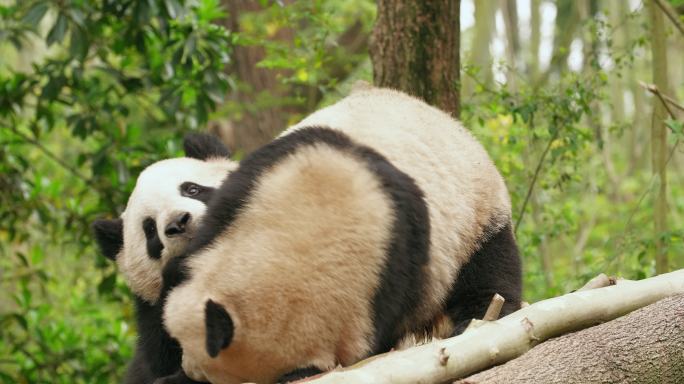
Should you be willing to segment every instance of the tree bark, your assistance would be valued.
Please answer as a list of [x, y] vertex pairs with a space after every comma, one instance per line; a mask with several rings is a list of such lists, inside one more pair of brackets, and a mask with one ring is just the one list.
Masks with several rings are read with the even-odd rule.
[[522, 356], [503, 365], [491, 369], [456, 382], [460, 384], [486, 384], [546, 383], [550, 384], [595, 383], [684, 383], [684, 306], [684, 294], [664, 299], [613, 321], [554, 339], [540, 344]]
[[[667, 158], [667, 133], [664, 120], [668, 117], [664, 106], [658, 98], [653, 98], [654, 107], [653, 111], [654, 115], [651, 134], [652, 146], [652, 162], [653, 172], [657, 175], [659, 190], [655, 201], [654, 218], [656, 253], [656, 273], [663, 273], [669, 271], [668, 262], [667, 247], [662, 240], [662, 236], [667, 230], [667, 172], [666, 168]], [[647, 2], [649, 9], [651, 32], [652, 70], [654, 83], [659, 90], [666, 94], [670, 94], [669, 90], [666, 44], [665, 21], [662, 12], [654, 0]]]
[[379, 0], [376, 24], [371, 36], [370, 53], [373, 64], [374, 83], [378, 86], [398, 89], [418, 97], [435, 106], [457, 117], [459, 113], [459, 78], [460, 74], [459, 51], [460, 24], [459, 17], [460, 0], [415, 1], [411, 0]]

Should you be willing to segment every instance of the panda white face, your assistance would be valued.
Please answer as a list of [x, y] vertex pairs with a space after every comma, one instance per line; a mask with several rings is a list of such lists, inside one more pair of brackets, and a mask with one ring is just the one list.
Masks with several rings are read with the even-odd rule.
[[133, 292], [147, 302], [154, 303], [159, 297], [162, 281], [161, 272], [167, 261], [182, 253], [186, 245], [195, 233], [206, 209], [206, 205], [214, 191], [233, 170], [237, 168], [237, 163], [229, 159], [229, 152], [215, 137], [194, 134], [186, 136], [184, 144], [187, 157], [162, 160], [147, 167], [139, 176], [121, 218], [112, 220], [96, 220], [93, 224], [94, 234], [102, 253], [107, 257], [116, 261]]
[[161, 271], [166, 262], [171, 258], [179, 255], [193, 236], [201, 219], [205, 212], [206, 205], [213, 192], [235, 167], [235, 163], [229, 160], [217, 160], [205, 161], [189, 158], [178, 158], [160, 161], [146, 168], [139, 177], [124, 212], [121, 217], [123, 221], [123, 246], [116, 259], [120, 269], [126, 277], [133, 292], [151, 303], [156, 300], [161, 289]]

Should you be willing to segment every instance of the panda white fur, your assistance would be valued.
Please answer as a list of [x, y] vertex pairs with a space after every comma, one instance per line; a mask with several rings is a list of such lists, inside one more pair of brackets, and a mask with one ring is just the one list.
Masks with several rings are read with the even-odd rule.
[[161, 321], [161, 303], [157, 303], [161, 290], [161, 275], [163, 266], [172, 258], [179, 255], [193, 236], [206, 209], [206, 203], [230, 172], [237, 168], [237, 163], [229, 159], [229, 152], [220, 142], [208, 135], [188, 134], [183, 141], [186, 157], [162, 160], [147, 167], [138, 177], [136, 185], [120, 218], [96, 220], [92, 226], [96, 240], [103, 254], [117, 263], [136, 299], [136, 314], [138, 326], [138, 345], [133, 359], [128, 369], [125, 382], [129, 384], [140, 383], [151, 383], [155, 378], [166, 376], [180, 370], [180, 349], [176, 342], [170, 339], [163, 328]]
[[505, 296], [504, 315], [519, 307], [521, 284], [520, 260], [511, 228], [511, 208], [505, 183], [481, 145], [461, 125], [446, 114], [398, 91], [370, 88], [356, 92], [335, 104], [316, 112], [243, 160], [210, 201], [204, 222], [183, 256], [174, 259], [164, 270], [164, 325], [183, 348], [183, 367], [187, 376], [216, 384], [246, 382], [268, 383], [297, 379], [341, 365], [349, 365], [371, 355], [389, 350], [403, 337], [429, 329], [445, 315], [449, 317], [458, 334], [472, 318], [481, 318], [494, 292]]

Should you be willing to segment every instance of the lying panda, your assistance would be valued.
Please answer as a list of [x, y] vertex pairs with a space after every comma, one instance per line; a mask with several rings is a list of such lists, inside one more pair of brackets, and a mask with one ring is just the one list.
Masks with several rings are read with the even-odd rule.
[[156, 378], [175, 373], [180, 369], [181, 353], [178, 343], [170, 338], [163, 328], [161, 320], [162, 306], [158, 301], [161, 289], [161, 274], [163, 266], [171, 259], [179, 255], [196, 232], [200, 220], [204, 214], [208, 200], [230, 172], [237, 168], [237, 164], [229, 159], [229, 152], [219, 141], [207, 135], [190, 134], [185, 137], [184, 146], [186, 157], [163, 160], [149, 166], [140, 175], [121, 218], [110, 220], [96, 220], [92, 226], [97, 244], [104, 255], [117, 262], [135, 296], [138, 331], [139, 335], [135, 355], [127, 370], [125, 384], [149, 384]]
[[427, 330], [446, 314], [459, 334], [472, 318], [482, 318], [494, 292], [505, 296], [504, 315], [520, 307], [521, 265], [511, 226], [511, 208], [505, 183], [481, 145], [461, 125], [446, 114], [410, 96], [389, 89], [370, 89], [358, 91], [331, 106], [320, 110], [284, 132], [278, 139], [247, 156], [214, 194], [202, 224], [183, 255], [170, 261], [164, 270], [164, 325], [183, 348], [183, 368], [188, 377], [217, 384], [246, 382], [272, 383], [299, 379], [340, 365], [347, 366], [376, 353], [386, 352], [404, 336]]

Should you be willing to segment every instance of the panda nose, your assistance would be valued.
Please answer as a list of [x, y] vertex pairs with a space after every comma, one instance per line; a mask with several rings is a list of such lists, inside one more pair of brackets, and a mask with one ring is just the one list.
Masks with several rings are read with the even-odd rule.
[[168, 224], [166, 225], [164, 233], [168, 238], [173, 237], [185, 233], [187, 225], [191, 219], [191, 215], [188, 211], [179, 215]]

